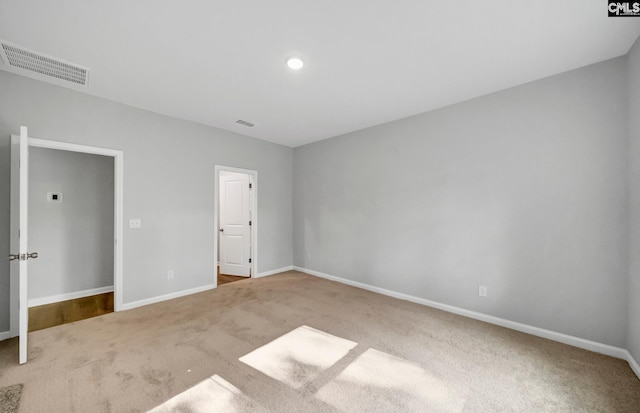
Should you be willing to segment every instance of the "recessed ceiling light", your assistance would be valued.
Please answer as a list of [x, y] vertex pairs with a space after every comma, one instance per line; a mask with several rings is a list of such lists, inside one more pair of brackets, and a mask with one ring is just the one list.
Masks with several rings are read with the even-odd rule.
[[304, 64], [304, 63], [301, 59], [296, 57], [292, 57], [287, 60], [287, 63], [288, 67], [294, 70], [298, 70], [302, 68]]

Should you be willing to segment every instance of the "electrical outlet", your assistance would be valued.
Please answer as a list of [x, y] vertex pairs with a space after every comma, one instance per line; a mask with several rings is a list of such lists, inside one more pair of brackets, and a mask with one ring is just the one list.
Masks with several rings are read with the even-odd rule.
[[139, 219], [130, 219], [129, 222], [129, 228], [132, 229], [139, 229], [143, 226], [142, 225], [141, 219], [137, 218]]
[[487, 297], [487, 287], [482, 285], [479, 286], [478, 295], [481, 297]]
[[167, 273], [167, 279], [172, 280], [170, 279], [174, 279], [175, 273], [173, 270], [168, 270]]

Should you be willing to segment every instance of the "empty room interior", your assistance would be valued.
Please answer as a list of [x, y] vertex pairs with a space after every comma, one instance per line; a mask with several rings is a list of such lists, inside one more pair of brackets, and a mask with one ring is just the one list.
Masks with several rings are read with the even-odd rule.
[[9, 412], [497, 412], [640, 412], [640, 3], [586, 0], [490, 1], [314, 2], [310, 1], [170, 2], [0, 1], [0, 249], [9, 259], [0, 260], [0, 413]]

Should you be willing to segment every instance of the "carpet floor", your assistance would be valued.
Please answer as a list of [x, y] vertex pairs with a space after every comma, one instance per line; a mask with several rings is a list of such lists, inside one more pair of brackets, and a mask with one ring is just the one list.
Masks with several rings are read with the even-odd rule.
[[17, 365], [17, 339], [0, 341], [0, 387], [24, 383], [19, 412], [168, 412], [172, 411], [269, 412], [549, 412], [640, 412], [640, 381], [624, 361], [404, 301], [291, 271], [273, 276], [230, 283], [213, 290], [152, 305], [42, 330], [29, 334], [29, 359], [26, 365]]
[[23, 386], [22, 384], [17, 384], [0, 388], [0, 413], [18, 413], [19, 403]]

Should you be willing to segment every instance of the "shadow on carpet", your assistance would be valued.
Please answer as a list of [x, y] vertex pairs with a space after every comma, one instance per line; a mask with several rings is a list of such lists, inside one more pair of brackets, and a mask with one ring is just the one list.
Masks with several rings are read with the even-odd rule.
[[18, 409], [21, 395], [23, 388], [23, 384], [17, 384], [10, 386], [0, 388], [0, 413], [14, 413], [18, 412]]

